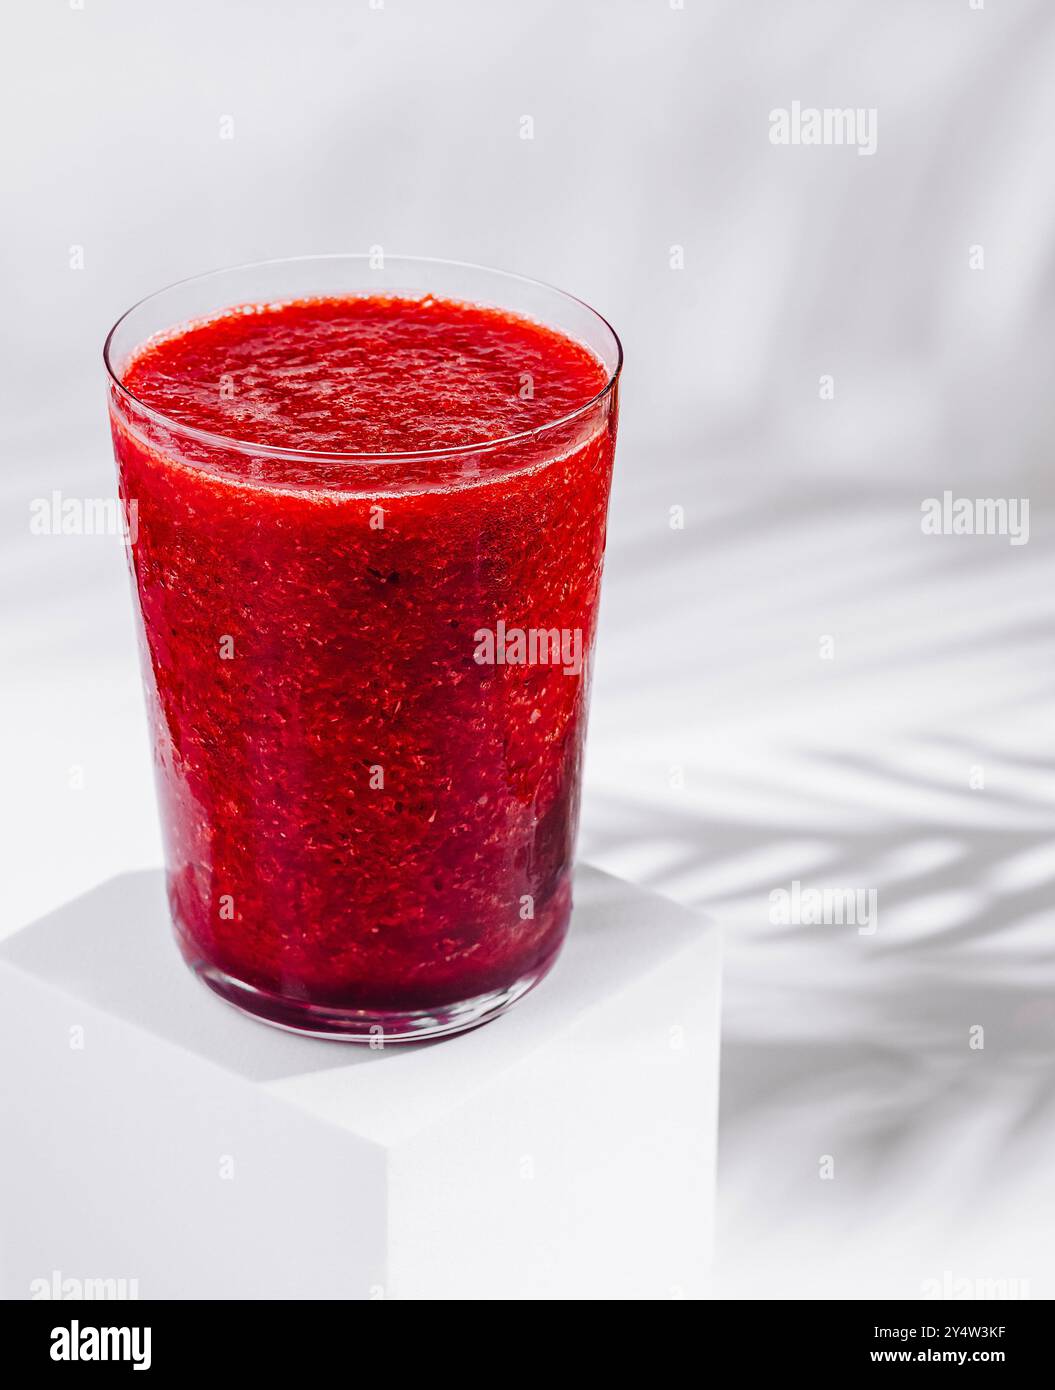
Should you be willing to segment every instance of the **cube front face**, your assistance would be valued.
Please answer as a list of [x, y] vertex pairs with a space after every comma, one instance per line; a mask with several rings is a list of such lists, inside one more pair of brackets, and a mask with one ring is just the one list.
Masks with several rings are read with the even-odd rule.
[[385, 1280], [387, 1155], [363, 1138], [325, 1126], [254, 1086], [0, 963], [0, 1042], [10, 1092], [3, 1106], [4, 1196], [0, 1206], [0, 1288], [5, 1298], [39, 1297], [42, 1283], [132, 1280], [139, 1298], [365, 1298]]
[[[140, 1298], [667, 1298], [705, 1295], [711, 1241], [717, 1100], [718, 950], [716, 934], [673, 905], [602, 875], [580, 872], [578, 922], [564, 960], [551, 980], [504, 1019], [452, 1043], [377, 1053], [278, 1034], [237, 1016], [191, 981], [170, 947], [157, 875], [131, 875], [111, 882], [0, 945], [0, 1047], [5, 1073], [2, 1144], [5, 1182], [0, 1211], [0, 1288], [15, 1300], [85, 1280], [104, 1290], [133, 1285]], [[121, 977], [122, 913], [135, 915], [136, 981]]]

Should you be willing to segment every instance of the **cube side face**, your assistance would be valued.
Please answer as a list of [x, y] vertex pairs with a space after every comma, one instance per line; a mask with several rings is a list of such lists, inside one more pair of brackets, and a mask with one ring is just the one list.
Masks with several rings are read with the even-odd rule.
[[7, 1298], [77, 1296], [78, 1286], [147, 1298], [371, 1298], [386, 1285], [386, 1155], [370, 1141], [321, 1123], [255, 1085], [8, 965], [0, 962], [0, 1041], [4, 1094], [0, 1138], [4, 1181], [0, 1204], [0, 1291]]
[[581, 1018], [464, 1105], [391, 1151], [388, 1297], [416, 1299], [658, 1299], [707, 1297], [713, 1238], [718, 1088], [719, 946], [716, 933], [701, 929], [700, 940]]

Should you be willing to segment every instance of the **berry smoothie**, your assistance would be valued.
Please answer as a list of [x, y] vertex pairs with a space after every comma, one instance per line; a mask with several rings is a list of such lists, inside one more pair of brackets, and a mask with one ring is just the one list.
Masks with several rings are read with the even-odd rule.
[[554, 959], [568, 926], [582, 756], [616, 424], [615, 380], [589, 348], [553, 329], [512, 313], [428, 295], [365, 295], [237, 305], [154, 336], [120, 363], [111, 390], [111, 421], [123, 499], [137, 503], [138, 538], [130, 553], [140, 612], [172, 913], [184, 957], [218, 993], [252, 1013], [302, 1031], [391, 1037], [436, 1036], [487, 1018], [540, 978]]

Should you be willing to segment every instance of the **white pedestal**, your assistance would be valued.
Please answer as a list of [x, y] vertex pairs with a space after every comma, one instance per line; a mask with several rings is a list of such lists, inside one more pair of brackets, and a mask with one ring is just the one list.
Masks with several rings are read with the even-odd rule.
[[287, 1035], [242, 1017], [208, 992], [183, 966], [171, 939], [161, 873], [143, 872], [113, 879], [0, 944], [0, 1172], [0, 1291], [6, 1298], [28, 1298], [34, 1279], [136, 1279], [140, 1298], [660, 1298], [705, 1296], [711, 1242], [717, 1110], [719, 951], [716, 929], [665, 900], [585, 866], [577, 875], [575, 916], [566, 949], [549, 978], [498, 1021], [451, 1041], [378, 1050]]

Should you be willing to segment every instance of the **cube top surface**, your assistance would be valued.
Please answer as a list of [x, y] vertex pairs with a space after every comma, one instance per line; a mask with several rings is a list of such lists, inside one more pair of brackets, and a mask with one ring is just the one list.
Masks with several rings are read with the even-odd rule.
[[591, 1048], [620, 1029], [620, 996], [627, 994], [626, 1009], [635, 1011], [634, 987], [684, 954], [704, 996], [712, 992], [717, 1008], [718, 940], [715, 928], [689, 910], [589, 866], [580, 866], [575, 877], [575, 912], [565, 950], [547, 979], [502, 1017], [470, 1033], [432, 1044], [392, 1044], [381, 1048], [302, 1037], [273, 1029], [239, 1014], [205, 989], [182, 962], [172, 938], [162, 871], [151, 870], [116, 876], [0, 943], [0, 966], [9, 966], [90, 1007], [366, 1138], [388, 1144], [415, 1132], [540, 1053], [567, 1045], [573, 1034]]

